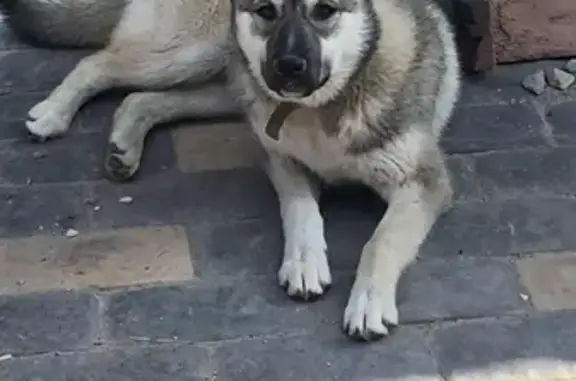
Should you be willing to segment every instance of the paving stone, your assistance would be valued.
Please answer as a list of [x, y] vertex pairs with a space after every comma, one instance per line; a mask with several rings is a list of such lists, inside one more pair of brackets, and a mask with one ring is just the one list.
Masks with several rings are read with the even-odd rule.
[[553, 310], [576, 309], [576, 255], [573, 253], [547, 253], [539, 254], [532, 258], [527, 258], [519, 260], [517, 264], [523, 284], [529, 292], [531, 296], [531, 300], [535, 307], [541, 310]]
[[[102, 209], [93, 216], [95, 226], [100, 229], [112, 227], [168, 224], [180, 222], [196, 227], [204, 224], [275, 216], [279, 215], [277, 199], [266, 175], [261, 170], [243, 170], [238, 169], [231, 171], [205, 172], [188, 175], [169, 173], [154, 175], [148, 175], [140, 181], [124, 184], [99, 183], [94, 186], [91, 192], [93, 198], [99, 201]], [[127, 205], [121, 204], [117, 201], [124, 196], [133, 196], [133, 203]]]
[[526, 309], [528, 305], [522, 300], [518, 277], [512, 264], [505, 260], [499, 260], [480, 258], [455, 258], [451, 260], [431, 261], [423, 261], [409, 267], [399, 286], [398, 300], [401, 319], [402, 323], [428, 321], [438, 319], [456, 319], [486, 316], [497, 316]]
[[518, 254], [550, 250], [576, 249], [576, 239], [571, 228], [576, 222], [576, 200], [569, 198], [547, 198], [519, 197], [514, 199], [485, 202], [468, 202], [456, 204], [452, 210], [439, 219], [422, 248], [420, 253], [424, 257], [440, 257], [464, 255], [479, 256], [499, 256], [511, 253]]
[[[103, 178], [103, 170], [104, 156], [107, 140], [106, 135], [80, 135], [76, 136], [66, 136], [60, 139], [42, 144], [35, 144], [26, 140], [10, 141], [0, 145], [0, 155], [4, 158], [0, 163], [0, 180], [6, 184], [53, 183], [95, 180]], [[151, 174], [163, 171], [172, 166], [174, 161], [170, 137], [168, 132], [162, 133], [153, 133], [145, 149], [142, 165], [141, 172], [145, 174]]]
[[60, 51], [56, 54], [50, 50], [36, 49], [29, 49], [25, 50], [20, 50], [4, 51], [0, 53], [0, 88], [2, 92], [17, 91], [50, 91], [62, 81], [76, 65], [79, 60], [89, 54], [90, 52], [82, 50]]
[[519, 199], [515, 202], [506, 202], [502, 211], [501, 218], [511, 227], [512, 237], [510, 248], [510, 252], [519, 254], [543, 251], [571, 250], [576, 248], [576, 237], [573, 232], [572, 226], [576, 223], [576, 201], [572, 198], [550, 198], [546, 199]]
[[451, 257], [476, 255], [483, 256], [497, 256], [504, 255], [509, 252], [512, 243], [513, 227], [507, 221], [503, 219], [501, 213], [504, 206], [502, 202], [479, 202], [468, 202], [455, 204], [449, 212], [439, 218], [420, 250], [421, 256], [425, 258], [432, 257]]
[[272, 380], [285, 381], [300, 380], [305, 381], [328, 380], [430, 381], [441, 381], [436, 369], [436, 365], [427, 348], [423, 334], [415, 329], [400, 329], [383, 341], [367, 347], [350, 341], [339, 332], [317, 332], [312, 335], [268, 340], [258, 340], [244, 341], [217, 348], [213, 359], [218, 366], [215, 380]]
[[0, 236], [20, 236], [34, 234], [63, 234], [66, 229], [71, 228], [78, 230], [83, 230], [87, 228], [89, 215], [83, 202], [84, 194], [81, 186], [61, 186], [45, 187], [31, 186], [23, 188], [0, 188]]
[[526, 380], [543, 381], [576, 379], [576, 331], [574, 327], [575, 313], [560, 312], [526, 319], [489, 320], [482, 322], [457, 324], [445, 327], [435, 333], [433, 345], [437, 355], [441, 372], [448, 381], [511, 381]]
[[130, 348], [122, 350], [61, 354], [57, 356], [51, 355], [14, 359], [0, 364], [0, 378], [4, 381], [45, 381], [49, 380], [58, 381], [126, 381], [130, 380], [149, 381], [163, 380], [169, 373], [171, 381], [202, 381], [213, 380], [208, 349], [188, 346], [166, 346], [146, 348]]
[[24, 354], [74, 350], [89, 345], [91, 338], [91, 327], [90, 316], [96, 308], [96, 300], [88, 294], [66, 293], [50, 293], [21, 296], [0, 296], [0, 354], [11, 354], [15, 356]]
[[212, 170], [225, 170], [243, 167], [251, 167], [261, 164], [263, 155], [262, 150], [253, 135], [249, 127], [244, 123], [208, 123], [197, 125], [182, 124], [173, 133], [174, 142], [180, 170], [184, 172], [194, 172]]
[[55, 183], [94, 180], [102, 177], [101, 168], [103, 161], [103, 155], [104, 139], [96, 139], [92, 136], [67, 136], [66, 140], [62, 139], [44, 144], [34, 144], [26, 140], [10, 141], [0, 145], [0, 155], [3, 159], [0, 163], [0, 179], [5, 184], [12, 184], [23, 185], [31, 183]]
[[448, 152], [455, 153], [463, 153], [510, 149], [519, 147], [542, 146], [546, 144], [543, 138], [543, 121], [530, 104], [515, 104], [513, 105], [496, 105], [476, 107], [464, 107], [458, 108], [445, 134], [443, 145]]
[[279, 214], [275, 220], [270, 219], [219, 225], [210, 228], [207, 233], [203, 231], [192, 232], [192, 241], [196, 236], [200, 237], [196, 240], [204, 243], [203, 250], [198, 267], [203, 277], [222, 276], [248, 277], [254, 275], [275, 275], [280, 265], [283, 252], [283, 238], [281, 221]]
[[540, 69], [544, 69], [555, 65], [554, 61], [540, 61], [536, 63], [514, 65], [513, 67], [503, 66], [497, 66], [487, 72], [464, 77], [459, 105], [479, 105], [502, 104], [516, 103], [525, 101], [533, 96], [526, 92], [521, 86], [521, 82], [527, 75], [531, 74]]
[[151, 283], [190, 280], [194, 275], [185, 231], [179, 226], [158, 228], [139, 228], [97, 232], [82, 232], [75, 238], [47, 236], [39, 236], [15, 239], [0, 239], [0, 294], [44, 291], [55, 289], [75, 289], [93, 286], [103, 288]]
[[547, 114], [548, 120], [552, 126], [554, 137], [559, 143], [570, 144], [576, 143], [576, 130], [574, 127], [574, 120], [576, 120], [576, 102], [565, 102], [550, 108]]
[[208, 278], [204, 282], [181, 286], [159, 287], [142, 290], [116, 293], [111, 296], [107, 317], [108, 324], [113, 339], [121, 341], [162, 340], [172, 340], [176, 338], [193, 342], [215, 341], [263, 335], [289, 334], [312, 330], [320, 326], [331, 326], [335, 331], [339, 330], [350, 282], [343, 281], [335, 283], [329, 294], [314, 303], [299, 303], [292, 301], [277, 284], [274, 276], [239, 279], [229, 282], [217, 278], [212, 281]]
[[490, 196], [502, 194], [509, 196], [533, 194], [538, 195], [571, 195], [575, 193], [576, 185], [576, 149], [567, 147], [554, 149], [513, 151], [507, 152], [496, 152], [488, 154], [477, 155], [474, 159], [474, 172], [477, 177], [476, 181], [480, 183], [484, 193]]

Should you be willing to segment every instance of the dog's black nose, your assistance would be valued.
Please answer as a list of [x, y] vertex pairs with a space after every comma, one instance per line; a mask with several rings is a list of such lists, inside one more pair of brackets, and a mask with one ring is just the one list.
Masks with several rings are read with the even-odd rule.
[[277, 74], [283, 77], [288, 78], [292, 78], [297, 77], [304, 74], [307, 68], [307, 61], [297, 56], [289, 55], [278, 59], [274, 60], [274, 69]]

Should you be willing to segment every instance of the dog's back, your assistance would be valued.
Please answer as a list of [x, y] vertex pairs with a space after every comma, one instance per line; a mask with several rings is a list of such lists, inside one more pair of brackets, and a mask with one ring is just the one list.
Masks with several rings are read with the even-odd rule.
[[223, 37], [228, 27], [230, 14], [230, 0], [140, 0], [136, 1], [116, 0], [0, 0], [0, 9], [12, 29], [28, 40], [47, 46], [73, 48], [103, 48], [112, 41], [116, 39], [141, 43], [177, 44], [191, 38], [198, 40], [204, 38]]

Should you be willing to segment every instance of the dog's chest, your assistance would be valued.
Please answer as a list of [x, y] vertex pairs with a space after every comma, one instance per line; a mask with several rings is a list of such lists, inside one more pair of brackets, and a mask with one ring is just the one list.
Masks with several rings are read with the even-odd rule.
[[312, 170], [328, 180], [336, 180], [340, 178], [352, 176], [356, 163], [355, 158], [348, 153], [346, 144], [339, 139], [337, 133], [332, 134], [328, 131], [335, 131], [337, 126], [325, 126], [322, 119], [318, 113], [311, 110], [301, 109], [292, 112], [285, 121], [280, 131], [278, 140], [276, 141], [267, 136], [263, 131], [257, 132], [265, 148], [275, 150], [281, 154], [293, 157], [307, 166]]

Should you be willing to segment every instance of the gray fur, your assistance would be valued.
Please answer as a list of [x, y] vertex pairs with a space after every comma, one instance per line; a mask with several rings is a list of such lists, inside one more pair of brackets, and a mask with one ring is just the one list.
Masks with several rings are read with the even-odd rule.
[[[320, 191], [318, 177], [328, 184], [346, 181], [359, 182], [371, 188], [387, 201], [389, 206], [369, 241], [364, 246], [343, 319], [346, 334], [365, 340], [374, 340], [387, 335], [389, 326], [397, 324], [396, 287], [401, 274], [412, 262], [440, 214], [450, 206], [452, 195], [450, 180], [438, 142], [450, 117], [459, 94], [460, 74], [452, 31], [446, 19], [432, 0], [298, 0], [313, 8], [317, 1], [333, 1], [342, 9], [330, 22], [333, 26], [305, 36], [318, 42], [324, 69], [329, 75], [327, 81], [318, 83], [311, 93], [281, 95], [268, 88], [261, 69], [269, 58], [267, 36], [256, 27], [251, 0], [139, 0], [128, 3], [105, 48], [82, 60], [48, 98], [29, 111], [28, 131], [41, 139], [64, 133], [80, 106], [98, 92], [117, 86], [130, 86], [141, 91], [130, 95], [117, 110], [111, 132], [105, 167], [110, 177], [119, 181], [131, 179], [139, 169], [145, 135], [155, 125], [175, 118], [242, 113], [268, 155], [267, 170], [279, 199], [285, 242], [283, 261], [278, 273], [278, 281], [291, 296], [310, 300], [323, 294], [332, 282], [324, 233], [324, 223], [318, 202]], [[62, 41], [54, 31], [70, 31], [73, 24], [61, 25], [55, 22], [72, 9], [64, 7], [40, 18], [42, 28], [28, 28], [39, 40]], [[300, 106], [286, 118], [277, 139], [270, 139], [265, 130], [269, 117], [281, 102], [291, 102]], [[37, 11], [45, 1], [27, 0], [28, 9]], [[228, 87], [213, 80], [225, 71], [228, 78]], [[12, 6], [12, 25], [18, 26], [15, 16], [19, 8]], [[114, 12], [106, 22], [113, 25], [118, 16]], [[269, 0], [281, 7], [284, 0]]]
[[6, 14], [9, 25], [17, 32], [26, 38], [56, 47], [81, 48], [100, 48], [105, 46], [121, 16], [127, 0], [59, 0], [55, 1], [19, 0], [0, 0], [0, 5]]
[[[320, 176], [326, 182], [354, 181], [364, 183], [388, 201], [389, 207], [372, 237], [365, 245], [344, 317], [344, 328], [349, 335], [365, 340], [373, 340], [388, 335], [388, 326], [399, 323], [395, 298], [397, 282], [406, 267], [412, 262], [439, 215], [449, 207], [452, 196], [450, 181], [438, 141], [450, 117], [459, 92], [459, 69], [452, 33], [446, 19], [433, 2], [424, 0], [357, 0], [354, 8], [338, 15], [330, 34], [323, 35], [324, 60], [332, 71], [329, 81], [310, 95], [285, 98], [267, 87], [267, 81], [258, 69], [267, 55], [260, 52], [267, 36], [254, 34], [244, 13], [239, 10], [232, 29], [237, 58], [231, 58], [229, 77], [243, 104], [251, 126], [270, 156], [269, 174], [279, 196], [287, 247], [278, 277], [290, 295], [306, 299], [323, 294], [331, 279], [327, 263], [322, 217], [319, 212], [316, 182], [310, 173]], [[278, 140], [270, 139], [263, 130], [267, 118], [281, 102], [292, 102], [302, 106], [286, 119]], [[337, 58], [339, 50], [346, 51], [347, 63]], [[303, 0], [314, 6], [316, 0]]]

